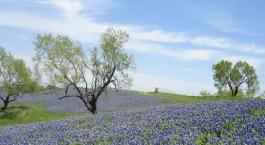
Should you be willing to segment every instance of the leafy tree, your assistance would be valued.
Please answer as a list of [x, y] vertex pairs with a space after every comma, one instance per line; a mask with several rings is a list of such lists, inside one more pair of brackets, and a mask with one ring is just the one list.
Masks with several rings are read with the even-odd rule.
[[39, 86], [38, 82], [37, 73], [33, 74], [30, 69], [26, 67], [25, 63], [22, 59], [18, 59], [14, 58], [11, 54], [5, 51], [5, 49], [0, 47], [0, 94], [0, 98], [4, 105], [1, 110], [5, 110], [8, 106], [8, 104], [15, 101], [18, 96], [22, 96], [25, 93], [35, 92], [38, 91]]
[[206, 90], [202, 90], [200, 93], [201, 96], [212, 96], [211, 92]]
[[257, 76], [254, 67], [248, 64], [247, 62], [243, 61], [239, 61], [233, 65], [233, 63], [224, 59], [213, 66], [214, 75], [213, 76], [215, 83], [215, 87], [217, 87], [220, 93], [221, 92], [222, 92], [228, 88], [229, 88], [232, 94], [232, 96], [237, 96], [237, 95], [240, 91], [244, 91], [244, 89], [248, 96], [249, 95], [253, 95], [258, 91], [259, 87], [258, 77]]
[[[75, 97], [80, 99], [91, 113], [96, 114], [97, 110], [96, 104], [99, 97], [108, 87], [113, 87], [117, 89], [130, 85], [131, 81], [128, 75], [128, 71], [134, 68], [134, 61], [133, 57], [122, 49], [124, 43], [128, 41], [129, 36], [126, 32], [119, 30], [114, 30], [113, 28], [109, 28], [106, 32], [102, 34], [99, 48], [91, 48], [89, 57], [87, 57], [85, 52], [81, 45], [72, 41], [69, 37], [60, 35], [54, 36], [51, 34], [38, 35], [35, 44], [36, 55], [35, 58], [36, 64], [45, 72], [49, 79], [51, 84], [65, 88], [64, 95], [60, 96], [59, 99], [71, 97]], [[71, 93], [73, 89], [76, 93]], [[84, 89], [80, 88], [84, 86]]]

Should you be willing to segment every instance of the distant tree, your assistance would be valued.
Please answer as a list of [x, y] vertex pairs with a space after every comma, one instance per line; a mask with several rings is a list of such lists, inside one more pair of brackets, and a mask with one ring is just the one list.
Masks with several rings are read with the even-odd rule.
[[36, 76], [38, 75], [33, 74], [30, 69], [26, 67], [25, 62], [21, 59], [17, 59], [12, 56], [11, 53], [6, 52], [5, 49], [0, 47], [0, 94], [0, 98], [4, 105], [1, 109], [4, 110], [8, 107], [8, 104], [15, 101], [18, 96], [22, 96], [25, 93], [29, 93], [38, 91], [39, 87], [38, 79]]
[[224, 59], [213, 66], [214, 75], [213, 76], [215, 83], [215, 88], [216, 86], [220, 93], [221, 92], [228, 88], [231, 92], [232, 96], [237, 96], [237, 94], [241, 91], [245, 90], [248, 96], [249, 95], [253, 95], [258, 91], [259, 87], [258, 77], [257, 76], [254, 67], [248, 64], [247, 62], [243, 61], [239, 61], [233, 65], [233, 63]]
[[200, 93], [201, 96], [212, 96], [211, 92], [210, 92], [206, 90], [202, 90]]
[[[56, 86], [65, 88], [64, 95], [60, 96], [60, 99], [71, 97], [79, 98], [91, 113], [96, 114], [97, 110], [97, 106], [96, 104], [99, 97], [108, 87], [113, 87], [116, 89], [130, 85], [131, 81], [127, 72], [134, 68], [134, 61], [133, 57], [122, 49], [124, 43], [128, 41], [129, 36], [126, 32], [119, 30], [114, 30], [113, 28], [109, 28], [101, 35], [100, 47], [91, 49], [89, 58], [87, 57], [85, 52], [81, 45], [71, 40], [66, 36], [58, 35], [55, 37], [51, 34], [38, 35], [35, 44], [36, 55], [35, 59], [36, 63], [48, 76], [51, 84]], [[70, 88], [74, 89], [77, 93], [70, 93]], [[84, 85], [84, 89], [80, 88]]]
[[155, 88], [155, 91], [153, 92], [158, 93], [159, 92], [159, 88]]

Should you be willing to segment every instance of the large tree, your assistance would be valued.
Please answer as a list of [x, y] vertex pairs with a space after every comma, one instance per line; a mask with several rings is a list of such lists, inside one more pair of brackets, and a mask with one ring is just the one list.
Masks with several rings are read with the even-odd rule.
[[0, 98], [4, 105], [1, 109], [4, 110], [8, 107], [9, 103], [14, 102], [18, 96], [22, 96], [25, 93], [35, 92], [39, 90], [39, 87], [38, 80], [30, 69], [26, 67], [25, 62], [21, 59], [14, 58], [11, 54], [11, 53], [5, 51], [5, 49], [0, 47]]
[[[129, 36], [126, 32], [109, 28], [101, 35], [100, 46], [89, 50], [90, 53], [88, 57], [85, 51], [79, 43], [73, 41], [67, 36], [58, 35], [56, 36], [49, 34], [38, 35], [35, 44], [36, 55], [35, 59], [37, 63], [36, 64], [45, 72], [49, 79], [51, 84], [56, 86], [65, 88], [64, 94], [58, 98], [61, 99], [72, 97], [79, 98], [90, 112], [94, 114], [97, 112], [97, 101], [100, 95], [109, 87], [113, 87], [117, 89], [129, 85], [131, 81], [128, 75], [128, 71], [134, 68], [134, 61], [133, 56], [127, 53], [123, 48], [124, 43], [128, 41]], [[72, 93], [74, 89], [76, 93]]]
[[249, 95], [253, 95], [258, 91], [259, 87], [258, 77], [257, 76], [254, 67], [248, 64], [247, 62], [243, 61], [238, 61], [238, 62], [234, 64], [231, 62], [226, 60], [222, 60], [213, 66], [214, 75], [213, 76], [215, 83], [215, 87], [217, 87], [219, 91], [223, 91], [228, 88], [231, 92], [232, 96], [237, 96], [237, 95], [240, 91], [244, 91]]

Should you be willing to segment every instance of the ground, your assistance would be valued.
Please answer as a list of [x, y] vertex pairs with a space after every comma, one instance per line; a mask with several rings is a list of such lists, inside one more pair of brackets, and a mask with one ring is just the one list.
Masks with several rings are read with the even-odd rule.
[[[16, 103], [12, 103], [9, 108], [5, 111], [0, 111], [0, 126], [10, 125], [15, 124], [22, 124], [62, 119], [85, 115], [91, 115], [86, 109], [80, 100], [75, 98], [69, 98], [62, 100], [58, 100], [58, 94], [52, 93], [45, 93], [43, 92], [38, 95], [34, 94], [29, 94], [22, 97], [18, 99]], [[196, 103], [212, 101], [237, 100], [239, 100], [238, 98], [230, 97], [216, 97], [212, 96], [204, 97], [181, 95], [178, 94], [162, 93], [143, 92], [122, 90], [118, 92], [113, 91], [109, 91], [103, 94], [100, 98], [98, 104], [98, 113], [101, 113], [115, 111], [121, 111], [137, 109], [142, 108], [162, 105], [169, 104], [177, 104]]]
[[82, 103], [77, 100], [69, 99], [61, 102], [57, 100], [56, 95], [52, 94], [44, 94], [34, 97], [29, 95], [20, 99], [7, 110], [0, 112], [0, 143], [9, 144], [36, 144], [40, 145], [45, 144], [123, 144], [199, 144], [261, 144], [265, 143], [265, 101], [258, 99], [249, 99], [225, 97], [206, 96], [202, 97], [196, 96], [189, 96], [165, 93], [147, 93], [132, 91], [122, 91], [118, 93], [111, 91], [106, 94], [104, 94], [99, 101], [99, 113], [93, 116], [82, 107]]

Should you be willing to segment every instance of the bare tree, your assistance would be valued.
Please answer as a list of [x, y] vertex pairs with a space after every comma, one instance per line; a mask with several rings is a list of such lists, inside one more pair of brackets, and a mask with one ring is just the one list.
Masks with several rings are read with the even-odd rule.
[[[128, 75], [128, 71], [134, 69], [134, 61], [133, 56], [129, 54], [122, 49], [124, 43], [128, 41], [129, 36], [126, 32], [119, 30], [114, 30], [113, 28], [109, 28], [106, 32], [102, 34], [99, 48], [94, 48], [90, 50], [90, 57], [86, 57], [86, 53], [80, 44], [72, 41], [69, 37], [58, 35], [55, 37], [50, 34], [38, 35], [35, 44], [36, 55], [35, 59], [36, 63], [49, 77], [50, 83], [57, 86], [65, 88], [64, 95], [59, 97], [60, 100], [65, 98], [74, 97], [80, 99], [91, 113], [96, 114], [97, 112], [97, 102], [100, 95], [109, 87], [113, 87], [116, 89], [130, 85], [131, 80]], [[71, 93], [72, 87], [76, 92], [75, 94]], [[80, 88], [84, 86], [84, 89]]]

